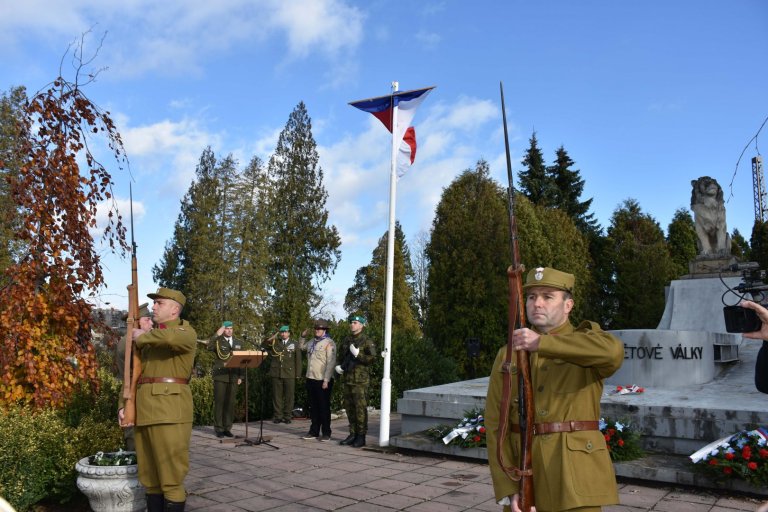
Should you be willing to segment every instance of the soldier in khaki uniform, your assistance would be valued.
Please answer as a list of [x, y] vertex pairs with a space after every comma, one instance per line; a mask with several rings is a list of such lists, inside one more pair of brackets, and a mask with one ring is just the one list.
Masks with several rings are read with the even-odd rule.
[[[578, 511], [585, 512], [600, 511], [602, 505], [618, 504], [618, 494], [613, 467], [603, 434], [598, 429], [603, 380], [618, 370], [623, 360], [623, 344], [618, 338], [602, 330], [597, 323], [585, 321], [575, 328], [568, 319], [574, 304], [572, 293], [575, 276], [550, 268], [539, 267], [528, 272], [524, 287], [527, 317], [531, 328], [518, 329], [513, 334], [514, 349], [530, 351], [531, 380], [534, 392], [535, 418], [532, 467], [536, 510], [540, 512]], [[503, 443], [504, 463], [519, 466], [520, 438], [516, 357], [512, 357], [511, 402], [509, 414], [509, 439], [497, 440], [503, 384], [502, 364], [507, 350], [505, 345], [499, 350], [491, 372], [485, 410], [489, 462], [496, 500], [505, 505], [504, 510], [518, 512], [518, 482], [510, 479], [500, 467], [496, 455], [497, 443]]]
[[224, 321], [221, 326], [211, 338], [208, 344], [208, 350], [216, 354], [212, 369], [214, 392], [214, 426], [215, 434], [218, 438], [227, 437], [233, 437], [231, 430], [234, 420], [237, 388], [243, 381], [245, 369], [239, 368], [226, 368], [225, 365], [235, 350], [243, 350], [243, 343], [233, 337], [233, 321]]
[[363, 332], [366, 322], [365, 316], [357, 315], [352, 315], [348, 318], [351, 333], [342, 342], [339, 353], [342, 358], [341, 364], [335, 367], [335, 371], [342, 376], [344, 405], [349, 423], [349, 435], [338, 444], [347, 445], [359, 448], [365, 445], [368, 425], [367, 394], [370, 382], [370, 367], [376, 359], [376, 351], [375, 344]]
[[[118, 377], [120, 381], [124, 381], [124, 360], [126, 347], [125, 336], [121, 336], [116, 345], [116, 361]], [[139, 306], [138, 319], [138, 325], [137, 329], [144, 331], [150, 330], [152, 326], [151, 314], [148, 307], [148, 303], [144, 303]], [[123, 433], [126, 444], [126, 450], [131, 451], [135, 451], [134, 427], [128, 427], [123, 429]], [[123, 321], [127, 321], [128, 314], [123, 316]]]
[[[148, 512], [170, 511], [184, 511], [186, 494], [183, 482], [189, 468], [189, 448], [193, 417], [193, 404], [189, 381], [193, 366], [196, 349], [196, 333], [188, 322], [179, 318], [186, 299], [181, 292], [166, 288], [159, 288], [156, 293], [147, 294], [154, 301], [153, 316], [156, 327], [148, 331], [135, 330], [135, 347], [140, 353], [142, 374], [139, 378], [135, 401], [136, 414], [135, 435], [139, 481], [146, 487]], [[118, 415], [121, 426], [130, 426], [124, 420], [124, 412], [121, 408]]]
[[279, 330], [279, 339], [272, 337], [265, 342], [270, 361], [269, 372], [272, 381], [273, 401], [273, 423], [291, 423], [293, 414], [296, 379], [300, 378], [302, 367], [302, 355], [297, 342], [291, 339], [291, 334], [289, 325], [282, 325]]

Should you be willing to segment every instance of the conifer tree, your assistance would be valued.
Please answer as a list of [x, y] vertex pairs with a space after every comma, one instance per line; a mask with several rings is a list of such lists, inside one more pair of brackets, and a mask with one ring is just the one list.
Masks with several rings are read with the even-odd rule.
[[[350, 314], [358, 311], [364, 313], [373, 328], [383, 326], [385, 314], [387, 251], [388, 232], [384, 232], [373, 252], [371, 262], [357, 270], [353, 287], [349, 288], [345, 299], [344, 308]], [[420, 330], [416, 315], [415, 293], [413, 285], [414, 274], [410, 259], [410, 253], [400, 223], [395, 223], [395, 238], [393, 276], [392, 311], [392, 334], [411, 336], [419, 336]]]
[[310, 312], [320, 303], [319, 286], [332, 275], [340, 258], [340, 239], [336, 227], [328, 224], [328, 213], [326, 203], [328, 195], [323, 183], [323, 171], [319, 164], [319, 158], [311, 129], [311, 121], [304, 103], [300, 102], [290, 115], [286, 124], [279, 137], [276, 149], [268, 164], [268, 174], [271, 181], [268, 218], [270, 230], [270, 254], [271, 260], [268, 273], [268, 286], [271, 294], [267, 317], [267, 330], [285, 322], [295, 326], [309, 324]]
[[[433, 221], [431, 237], [426, 250], [429, 263], [427, 294], [429, 305], [426, 321], [426, 333], [440, 351], [455, 361], [461, 375], [466, 378], [472, 365], [478, 374], [488, 373], [497, 351], [505, 339], [505, 328], [507, 321], [507, 281], [506, 270], [510, 262], [508, 249], [509, 238], [505, 191], [490, 177], [488, 163], [479, 160], [474, 169], [466, 169], [444, 190]], [[480, 338], [482, 349], [475, 361], [470, 361], [466, 345], [467, 338]]]
[[757, 262], [760, 266], [761, 269], [768, 269], [768, 222], [764, 222], [757, 220], [753, 223], [753, 227], [750, 241], [751, 251], [750, 249], [751, 260]]
[[555, 188], [553, 206], [561, 209], [571, 218], [582, 233], [596, 232], [600, 230], [593, 213], [587, 213], [593, 200], [580, 201], [584, 186], [584, 181], [580, 175], [580, 171], [571, 169], [574, 163], [562, 145], [556, 150], [556, 159], [554, 165], [547, 168], [547, 173], [551, 178]]
[[622, 206], [615, 210], [608, 231], [608, 236], [612, 257], [612, 267], [614, 278], [611, 291], [615, 311], [607, 328], [616, 329], [655, 328], [660, 320], [664, 310], [664, 287], [668, 285], [675, 273], [674, 264], [662, 231], [658, 223], [648, 214], [643, 213], [638, 203], [633, 199], [626, 199]]
[[668, 227], [667, 241], [669, 245], [669, 249], [675, 269], [675, 279], [688, 273], [689, 269], [689, 262], [693, 261], [697, 254], [697, 237], [693, 219], [688, 210], [684, 208], [680, 208], [675, 213]]
[[536, 132], [534, 132], [529, 140], [529, 145], [522, 163], [525, 169], [518, 172], [519, 184], [520, 192], [534, 204], [546, 206], [556, 206], [556, 189], [555, 184], [544, 162], [544, 158], [541, 150], [538, 146], [538, 141], [536, 137]]
[[749, 243], [736, 227], [731, 234], [731, 254], [741, 261], [751, 261], [751, 252]]
[[24, 115], [24, 106], [26, 102], [26, 91], [24, 87], [14, 87], [0, 97], [0, 273], [17, 260], [20, 253], [25, 245], [14, 236], [14, 232], [19, 229], [20, 215], [17, 206], [14, 202], [9, 189], [9, 179], [19, 175], [23, 162], [21, 123]]

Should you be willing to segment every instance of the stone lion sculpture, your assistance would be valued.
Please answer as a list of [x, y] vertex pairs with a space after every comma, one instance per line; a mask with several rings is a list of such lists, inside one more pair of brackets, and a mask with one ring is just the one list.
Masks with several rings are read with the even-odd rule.
[[727, 231], [723, 190], [714, 178], [705, 176], [691, 181], [692, 187], [691, 206], [695, 219], [695, 228], [697, 235], [697, 245], [700, 255], [710, 256], [719, 255], [730, 255], [730, 238]]

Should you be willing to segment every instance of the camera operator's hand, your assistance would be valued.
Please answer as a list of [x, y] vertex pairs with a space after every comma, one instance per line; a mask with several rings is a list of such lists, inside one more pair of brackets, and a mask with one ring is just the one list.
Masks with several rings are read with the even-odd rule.
[[743, 333], [743, 337], [753, 339], [768, 339], [768, 309], [767, 309], [761, 305], [751, 301], [745, 300], [738, 303], [741, 307], [754, 310], [761, 321], [762, 322], [761, 329], [757, 331], [747, 333]]

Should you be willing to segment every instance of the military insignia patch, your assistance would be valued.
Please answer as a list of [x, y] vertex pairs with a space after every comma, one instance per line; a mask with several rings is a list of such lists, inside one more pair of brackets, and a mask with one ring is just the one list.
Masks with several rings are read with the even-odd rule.
[[542, 280], [544, 276], [544, 269], [543, 267], [539, 267], [535, 269], [536, 271], [534, 277], [537, 281], [540, 280]]

